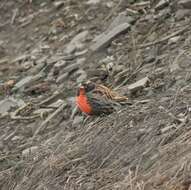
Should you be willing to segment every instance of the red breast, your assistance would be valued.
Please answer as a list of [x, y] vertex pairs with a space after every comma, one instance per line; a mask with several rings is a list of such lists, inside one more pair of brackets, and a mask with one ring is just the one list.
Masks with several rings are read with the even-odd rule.
[[89, 115], [93, 114], [92, 113], [92, 109], [89, 103], [86, 95], [85, 90], [83, 86], [82, 85], [79, 89], [79, 91], [76, 98], [76, 103], [80, 110], [85, 113]]

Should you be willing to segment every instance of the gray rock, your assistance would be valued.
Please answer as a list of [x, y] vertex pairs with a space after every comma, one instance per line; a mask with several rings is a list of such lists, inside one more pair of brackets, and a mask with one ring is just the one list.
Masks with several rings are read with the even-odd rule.
[[178, 2], [178, 6], [179, 5], [186, 9], [191, 9], [191, 0], [181, 0]]
[[111, 42], [116, 36], [129, 29], [130, 28], [130, 24], [133, 20], [133, 17], [128, 17], [124, 14], [126, 13], [121, 13], [116, 17], [107, 29], [107, 30], [103, 32], [103, 33], [99, 35], [94, 38], [93, 43], [90, 47], [91, 50], [93, 51], [97, 51], [105, 47], [111, 43]]
[[107, 33], [103, 33], [98, 37], [95, 38], [97, 39], [93, 41], [95, 41], [90, 47], [91, 50], [93, 51], [97, 51], [109, 45], [114, 38], [118, 35], [130, 28], [130, 24], [126, 23], [122, 23], [124, 24], [121, 24], [117, 26]]
[[68, 54], [70, 54], [77, 50], [79, 50], [83, 48], [84, 47], [84, 43], [87, 37], [87, 36], [89, 33], [88, 31], [85, 31], [81, 32], [74, 37], [71, 41], [66, 47], [65, 53], [66, 52]]
[[180, 38], [180, 36], [176, 36], [174, 37], [173, 37], [168, 40], [168, 44], [172, 44], [178, 42], [178, 41]]
[[101, 0], [89, 0], [85, 3], [88, 5], [93, 5], [97, 4], [101, 2]]
[[10, 63], [14, 63], [26, 60], [29, 56], [30, 55], [25, 54], [20, 56], [19, 56], [14, 59], [10, 61]]
[[75, 63], [73, 63], [69, 65], [62, 70], [62, 73], [68, 73], [79, 68], [81, 67], [79, 66], [82, 66], [84, 64], [85, 60], [85, 58], [81, 58], [77, 59], [77, 62]]
[[20, 82], [17, 82], [12, 90], [13, 92], [19, 90], [23, 90], [26, 85], [28, 85], [33, 82], [38, 80], [44, 76], [44, 72], [43, 74], [42, 72], [38, 74], [33, 76], [27, 76], [19, 81]]
[[84, 184], [83, 185], [82, 187], [87, 190], [95, 190], [95, 184], [92, 182], [88, 182]]
[[76, 52], [74, 54], [75, 57], [81, 56], [87, 53], [88, 51], [89, 50], [85, 49], [84, 50]]
[[52, 104], [49, 105], [49, 107], [57, 108], [61, 106], [62, 104], [67, 103], [63, 100], [59, 99], [57, 101], [52, 103]]
[[14, 91], [20, 88], [24, 87], [24, 86], [32, 81], [33, 76], [26, 76], [26, 77], [22, 79], [18, 82], [16, 83], [13, 89], [13, 91]]
[[67, 77], [68, 77], [68, 73], [64, 73], [62, 74], [56, 79], [56, 83], [60, 83], [64, 82]]
[[15, 136], [10, 140], [15, 141], [19, 141], [23, 139], [23, 136]]
[[145, 77], [136, 82], [128, 86], [128, 90], [131, 92], [133, 92], [139, 90], [141, 88], [146, 87], [147, 83], [148, 85], [149, 79], [148, 77]]
[[57, 62], [49, 73], [48, 76], [50, 80], [52, 76], [52, 80], [53, 79], [55, 75], [56, 77], [60, 72], [61, 71], [63, 70], [67, 63], [66, 61], [62, 60], [61, 60]]
[[107, 1], [106, 3], [105, 1], [105, 6], [108, 8], [113, 8], [115, 4], [113, 1]]
[[74, 58], [71, 56], [63, 56], [55, 55], [53, 56], [47, 60], [47, 63], [48, 65], [56, 63], [63, 60], [71, 60]]
[[0, 101], [0, 114], [4, 115], [5, 114], [12, 108], [15, 107], [19, 107], [24, 105], [25, 104], [23, 100], [19, 99], [15, 99], [11, 97], [7, 98], [3, 100]]
[[72, 124], [73, 127], [77, 127], [82, 123], [83, 119], [83, 117], [81, 116], [75, 116], [73, 121]]
[[31, 155], [33, 155], [38, 152], [39, 148], [38, 146], [32, 146], [32, 147], [25, 149], [22, 151], [22, 155], [23, 157], [27, 157]]
[[145, 56], [144, 62], [146, 63], [150, 63], [156, 60], [157, 55], [157, 51], [156, 48], [151, 48]]
[[177, 10], [177, 11], [175, 15], [176, 20], [179, 20], [177, 21], [184, 19], [186, 18], [184, 17], [187, 17], [191, 15], [191, 13], [190, 9], [181, 9]]
[[164, 8], [169, 5], [169, 0], [160, 0], [156, 6], [155, 5], [155, 10], [160, 10]]
[[61, 8], [64, 4], [64, 1], [57, 1], [53, 3], [54, 5], [57, 9]]
[[36, 74], [40, 72], [45, 66], [46, 63], [44, 62], [40, 62], [42, 63], [38, 63], [29, 70], [29, 73], [32, 74]]
[[68, 97], [67, 100], [68, 104], [74, 106], [75, 106], [76, 98], [74, 97]]
[[63, 60], [61, 60], [57, 62], [54, 66], [54, 68], [59, 69], [63, 68], [64, 67], [65, 67], [67, 62]]
[[52, 112], [54, 109], [50, 108], [41, 108], [36, 110], [32, 113], [40, 115], [42, 118], [46, 118], [44, 117], [49, 115], [48, 114]]
[[130, 16], [126, 16], [126, 13], [124, 12], [120, 13], [119, 14], [112, 22], [105, 32], [107, 33], [108, 32], [119, 25], [125, 23], [129, 23], [130, 24], [135, 20], [134, 17]]
[[162, 9], [158, 14], [154, 16], [155, 19], [159, 19], [162, 20], [166, 19], [171, 16], [171, 10], [168, 6], [167, 8]]
[[[8, 62], [10, 60], [6, 57], [1, 59], [0, 60], [0, 64], [3, 64]], [[1, 57], [0, 56], [0, 58], [1, 58]]]
[[87, 77], [87, 73], [83, 70], [79, 69], [81, 70], [78, 70], [76, 74], [79, 75], [77, 78], [76, 82], [79, 83], [83, 82]]

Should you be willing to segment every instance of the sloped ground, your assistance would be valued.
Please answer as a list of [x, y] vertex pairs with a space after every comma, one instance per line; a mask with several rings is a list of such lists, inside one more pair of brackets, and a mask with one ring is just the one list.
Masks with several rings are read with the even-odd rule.
[[[171, 1], [167, 4], [162, 1], [108, 1], [79, 1], [75, 0], [59, 1], [37, 1], [2, 1], [0, 8], [0, 89], [0, 107], [0, 189], [5, 190], [10, 189], [23, 190], [64, 189], [68, 190], [79, 189], [143, 190], [155, 189], [168, 190], [189, 190], [191, 181], [190, 110], [191, 99], [190, 95], [191, 89], [190, 84], [191, 78], [190, 51], [191, 45], [190, 6], [179, 1]], [[129, 104], [124, 106], [116, 113], [100, 118], [87, 118], [80, 113], [75, 113], [74, 102], [75, 92], [78, 84], [84, 80], [93, 78], [97, 81], [111, 86], [129, 97]], [[120, 23], [130, 24], [123, 31], [102, 43], [110, 35], [113, 28], [118, 32]], [[145, 80], [144, 86], [139, 84]], [[104, 31], [107, 37], [103, 36]]]

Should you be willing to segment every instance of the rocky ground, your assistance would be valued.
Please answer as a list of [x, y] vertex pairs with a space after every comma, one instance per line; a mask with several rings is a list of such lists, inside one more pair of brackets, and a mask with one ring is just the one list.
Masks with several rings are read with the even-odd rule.
[[[106, 1], [96, 0], [19, 0], [11, 1], [1, 0], [0, 7], [0, 189], [5, 190], [11, 189], [20, 190], [62, 190], [99, 190], [154, 190], [191, 190], [191, 130], [190, 126], [191, 98], [191, 23], [191, 0], [110, 0]], [[82, 82], [89, 79], [111, 87], [129, 98], [129, 103], [123, 106], [119, 111], [108, 116], [88, 118], [75, 109], [75, 97], [77, 86]]]

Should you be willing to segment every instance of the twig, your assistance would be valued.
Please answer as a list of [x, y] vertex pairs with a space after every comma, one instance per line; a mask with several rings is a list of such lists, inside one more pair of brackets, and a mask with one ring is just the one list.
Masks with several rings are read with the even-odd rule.
[[145, 43], [147, 44], [138, 45], [137, 48], [141, 48], [139, 49], [144, 48], [151, 46], [161, 43], [175, 36], [179, 35], [185, 31], [191, 26], [189, 25], [188, 25], [183, 28], [171, 34], [166, 36], [161, 39], [157, 40], [153, 42]]
[[70, 117], [70, 120], [73, 120], [74, 118], [74, 117], [78, 111], [78, 107], [76, 105], [72, 111], [72, 113]]
[[57, 91], [55, 91], [55, 93], [51, 96], [39, 103], [38, 106], [40, 106], [40, 107], [44, 105], [48, 104], [59, 96], [61, 95], [61, 93]]
[[168, 115], [169, 116], [175, 121], [179, 123], [183, 123], [181, 122], [185, 121], [178, 118], [172, 113], [168, 110], [166, 109], [162, 106], [160, 106], [159, 109], [160, 109], [164, 111], [165, 111], [166, 115], [167, 113]]
[[10, 21], [11, 25], [13, 25], [18, 12], [18, 9], [17, 8], [13, 10], [13, 15], [11, 19], [11, 23]]
[[142, 61], [137, 67], [133, 73], [120, 84], [113, 90], [117, 90], [118, 89], [127, 83], [129, 81], [127, 80], [131, 80], [129, 79], [136, 74], [142, 66], [144, 64]]
[[22, 117], [24, 116], [16, 116], [15, 113], [11, 113], [13, 114], [10, 114], [10, 118], [14, 120], [32, 120], [40, 117], [39, 113], [38, 115], [28, 116]]
[[[100, 168], [104, 165], [106, 161], [108, 161], [115, 151], [116, 150], [122, 145], [120, 144], [114, 148], [108, 155], [109, 156], [105, 157], [99, 167]], [[119, 147], [119, 145], [120, 145], [120, 146]]]
[[[191, 25], [186, 25], [185, 27], [171, 34], [166, 36], [161, 39], [157, 40], [153, 42], [146, 43], [141, 45], [137, 45], [137, 47], [135, 48], [139, 49], [146, 48], [150, 46], [154, 46], [155, 45], [163, 42], [175, 36], [179, 35], [189, 28], [190, 26]], [[133, 47], [129, 47], [128, 49], [129, 51], [134, 50]], [[123, 49], [125, 48], [120, 48], [115, 51], [118, 51], [125, 50]], [[126, 47], [125, 49], [127, 49]]]
[[45, 121], [43, 121], [41, 125], [40, 124], [39, 129], [38, 127], [33, 136], [33, 139], [39, 132], [44, 130], [46, 128], [45, 125], [55, 117], [65, 108], [67, 104], [65, 103], [63, 103], [59, 108], [48, 117], [47, 117]]

